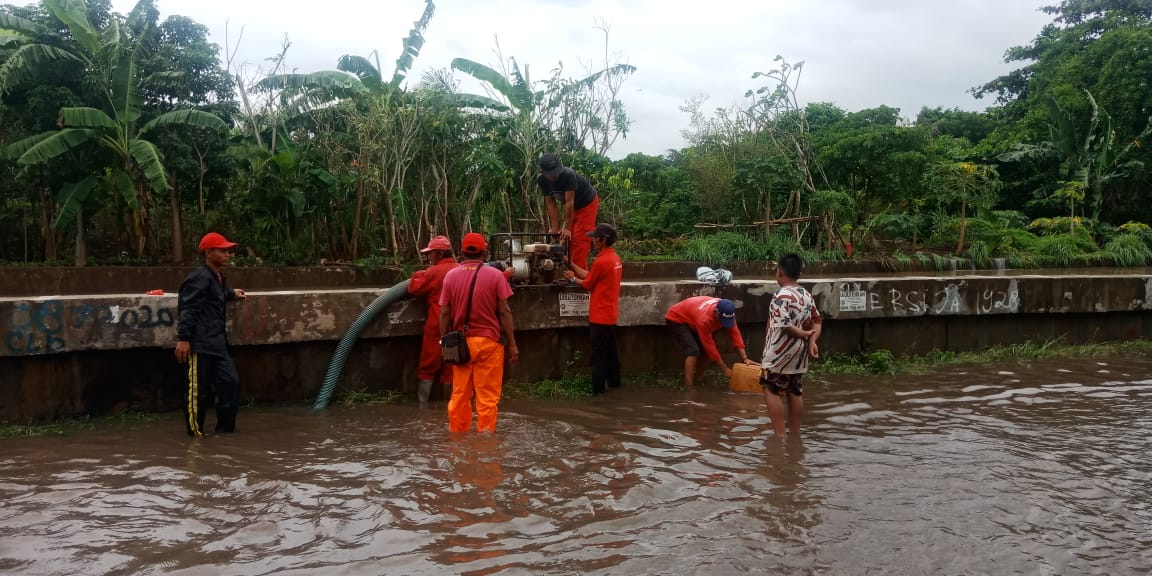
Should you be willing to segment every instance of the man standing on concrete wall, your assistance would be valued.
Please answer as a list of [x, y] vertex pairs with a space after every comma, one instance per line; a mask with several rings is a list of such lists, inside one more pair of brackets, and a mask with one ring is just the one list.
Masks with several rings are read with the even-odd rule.
[[198, 246], [205, 263], [189, 274], [181, 285], [178, 300], [178, 316], [176, 358], [181, 364], [188, 363], [188, 383], [184, 413], [187, 433], [192, 437], [202, 438], [207, 409], [215, 402], [216, 418], [215, 432], [220, 433], [235, 433], [239, 396], [239, 377], [229, 353], [226, 326], [227, 302], [246, 298], [244, 290], [229, 288], [221, 270], [230, 263], [231, 249], [237, 245], [216, 232], [205, 234]]
[[703, 371], [706, 363], [698, 360], [702, 350], [706, 354], [707, 358], [720, 366], [726, 378], [731, 376], [731, 370], [723, 361], [714, 342], [713, 333], [721, 329], [727, 330], [734, 348], [740, 355], [743, 362], [750, 365], [759, 365], [754, 361], [749, 359], [735, 317], [735, 306], [730, 300], [704, 296], [699, 296], [686, 299], [671, 307], [665, 317], [666, 321], [675, 340], [685, 357], [685, 384], [691, 388]]
[[446, 391], [450, 389], [452, 375], [450, 367], [444, 365], [439, 341], [440, 335], [440, 296], [446, 274], [458, 266], [453, 257], [450, 240], [444, 236], [435, 236], [421, 253], [427, 255], [430, 265], [427, 269], [415, 272], [409, 280], [408, 291], [411, 296], [423, 298], [428, 306], [417, 373], [418, 383], [418, 399], [421, 407], [427, 407], [434, 382], [440, 382]]
[[592, 372], [592, 394], [597, 395], [604, 393], [607, 387], [617, 387], [621, 386], [619, 357], [616, 336], [616, 328], [619, 312], [619, 298], [622, 275], [622, 262], [612, 247], [616, 239], [616, 229], [610, 224], [602, 223], [586, 235], [592, 238], [594, 249], [599, 252], [590, 269], [586, 271], [576, 263], [571, 263], [571, 270], [565, 272], [565, 277], [576, 282], [590, 292], [589, 313]]
[[506, 339], [509, 362], [515, 363], [518, 359], [518, 350], [515, 338], [512, 314], [507, 301], [513, 290], [502, 272], [484, 263], [487, 253], [487, 242], [481, 234], [469, 233], [463, 238], [461, 251], [464, 261], [445, 276], [440, 301], [440, 335], [466, 327], [465, 339], [471, 358], [469, 363], [453, 366], [452, 394], [448, 407], [449, 429], [453, 432], [468, 432], [472, 423], [472, 399], [475, 394], [477, 416], [476, 427], [479, 432], [494, 432], [502, 388], [505, 353], [501, 338]]
[[555, 154], [543, 154], [539, 161], [540, 174], [537, 179], [538, 186], [545, 197], [546, 207], [549, 219], [550, 233], [559, 233], [561, 242], [569, 242], [569, 261], [583, 268], [587, 266], [592, 243], [586, 234], [594, 228], [597, 219], [599, 202], [597, 193], [585, 177], [562, 165], [559, 157]]

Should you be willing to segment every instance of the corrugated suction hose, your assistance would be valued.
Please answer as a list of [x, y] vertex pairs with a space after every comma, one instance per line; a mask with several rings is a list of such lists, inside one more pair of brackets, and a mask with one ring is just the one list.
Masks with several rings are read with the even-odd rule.
[[314, 411], [324, 410], [328, 405], [341, 376], [348, 355], [363, 331], [375, 318], [378, 314], [384, 311], [392, 304], [405, 299], [409, 297], [408, 290], [409, 280], [405, 280], [390, 288], [368, 305], [357, 317], [339, 343], [336, 351], [331, 360], [320, 392], [313, 406]]

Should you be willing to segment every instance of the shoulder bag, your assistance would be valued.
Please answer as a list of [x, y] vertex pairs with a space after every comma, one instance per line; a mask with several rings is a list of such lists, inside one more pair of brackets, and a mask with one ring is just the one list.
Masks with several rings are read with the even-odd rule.
[[466, 334], [469, 327], [470, 315], [476, 282], [481, 268], [485, 264], [481, 263], [477, 266], [470, 287], [464, 322], [460, 329], [447, 332], [440, 339], [443, 361], [448, 364], [461, 365], [469, 363], [471, 359], [466, 340]]

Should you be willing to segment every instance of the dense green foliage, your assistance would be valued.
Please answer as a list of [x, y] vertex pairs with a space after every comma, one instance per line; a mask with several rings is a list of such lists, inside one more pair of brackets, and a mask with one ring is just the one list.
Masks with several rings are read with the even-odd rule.
[[[33, 6], [0, 6], [0, 214], [0, 262], [153, 263], [186, 261], [197, 236], [211, 228], [240, 240], [247, 263], [311, 264], [326, 260], [376, 264], [412, 262], [430, 235], [544, 229], [543, 201], [535, 185], [536, 159], [545, 151], [560, 151], [567, 164], [586, 174], [601, 193], [601, 219], [618, 224], [628, 258], [684, 258], [715, 265], [773, 257], [786, 250], [823, 260], [877, 254], [886, 259], [944, 263], [957, 256], [984, 267], [1001, 258], [1015, 266], [1097, 264], [1144, 265], [1152, 255], [1149, 183], [1149, 115], [1152, 99], [1152, 1], [1068, 0], [1044, 9], [1054, 17], [1029, 45], [1009, 49], [1006, 58], [1021, 68], [971, 90], [994, 101], [986, 112], [924, 107], [912, 120], [890, 106], [849, 112], [830, 102], [800, 103], [802, 63], [777, 58], [767, 72], [754, 72], [743, 105], [707, 111], [701, 98], [685, 103], [687, 146], [658, 157], [635, 153], [613, 162], [606, 155], [633, 127], [619, 96], [633, 69], [607, 52], [597, 68], [570, 77], [562, 66], [535, 78], [527, 64], [501, 56], [496, 67], [460, 58], [419, 78], [410, 76], [436, 12], [428, 0], [388, 71], [378, 53], [338, 57], [333, 69], [298, 73], [281, 70], [287, 44], [258, 79], [228, 67], [202, 25], [178, 15], [160, 21], [154, 0], [141, 0], [128, 15], [113, 13], [108, 0], [44, 0]], [[460, 92], [456, 75], [471, 76], [485, 86], [485, 95]]]

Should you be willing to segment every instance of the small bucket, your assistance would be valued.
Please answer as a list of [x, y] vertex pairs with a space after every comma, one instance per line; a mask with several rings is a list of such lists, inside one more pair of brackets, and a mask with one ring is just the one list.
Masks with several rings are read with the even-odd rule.
[[760, 366], [752, 366], [741, 362], [737, 363], [732, 366], [732, 374], [729, 383], [729, 392], [754, 393], [758, 393], [762, 392], [762, 387], [759, 382], [761, 371]]

